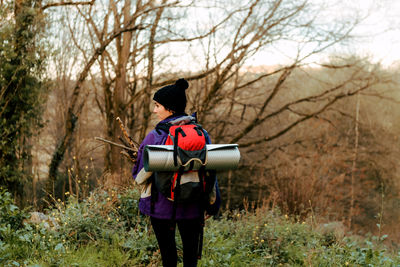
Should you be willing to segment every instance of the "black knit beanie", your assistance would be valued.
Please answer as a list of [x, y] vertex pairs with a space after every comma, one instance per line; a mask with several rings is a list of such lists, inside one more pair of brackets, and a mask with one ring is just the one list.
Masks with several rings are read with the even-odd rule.
[[174, 84], [163, 87], [157, 91], [154, 95], [153, 100], [154, 100], [162, 105], [167, 109], [175, 113], [183, 113], [185, 110], [187, 101], [185, 91], [189, 86], [188, 82], [182, 78], [177, 80]]

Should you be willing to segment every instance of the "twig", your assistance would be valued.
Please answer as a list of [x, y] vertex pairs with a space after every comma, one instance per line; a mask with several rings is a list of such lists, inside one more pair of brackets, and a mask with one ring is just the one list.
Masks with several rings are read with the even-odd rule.
[[120, 128], [125, 138], [129, 144], [132, 148], [136, 149], [136, 151], [138, 150], [138, 146], [137, 142], [136, 142], [130, 137], [123, 124], [121, 119], [118, 116], [116, 119], [119, 123]]
[[122, 145], [118, 143], [113, 142], [100, 137], [95, 137], [95, 140], [101, 141], [107, 143], [124, 149], [127, 150], [135, 152], [136, 152], [138, 151], [133, 148], [132, 148]]

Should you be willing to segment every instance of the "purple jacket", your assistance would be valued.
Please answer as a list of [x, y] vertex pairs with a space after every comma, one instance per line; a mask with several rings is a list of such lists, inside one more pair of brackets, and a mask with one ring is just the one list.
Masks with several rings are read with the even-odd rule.
[[[141, 198], [139, 201], [139, 208], [142, 213], [159, 219], [170, 219], [171, 217], [173, 206], [173, 202], [169, 200], [164, 196], [158, 192], [158, 196], [157, 200], [154, 204], [154, 211], [155, 212], [151, 213], [151, 196], [149, 197]], [[135, 179], [138, 174], [143, 167], [143, 150], [146, 145], [163, 145], [166, 141], [168, 134], [164, 131], [160, 131], [158, 132], [154, 129], [145, 137], [141, 144], [139, 148], [138, 154], [137, 161], [132, 171], [133, 178]], [[176, 218], [177, 220], [184, 219], [192, 219], [200, 217], [200, 210], [197, 204], [193, 203], [177, 204]], [[214, 208], [218, 210], [220, 205], [220, 196], [218, 186], [217, 187], [217, 201], [213, 204]], [[173, 116], [169, 117], [159, 123], [164, 123], [168, 122], [183, 116], [181, 115], [177, 116]], [[211, 143], [209, 137], [206, 132], [206, 139], [207, 143]]]

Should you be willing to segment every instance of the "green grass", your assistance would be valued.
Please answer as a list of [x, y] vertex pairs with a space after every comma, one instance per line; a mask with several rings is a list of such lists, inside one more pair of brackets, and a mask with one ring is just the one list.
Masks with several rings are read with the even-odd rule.
[[[0, 238], [0, 265], [7, 266], [161, 266], [161, 258], [154, 235], [151, 230], [148, 218], [139, 215], [137, 208], [138, 192], [134, 189], [121, 193], [100, 191], [80, 202], [71, 197], [67, 204], [59, 202], [48, 213], [57, 223], [56, 227], [48, 227], [45, 222], [38, 224], [15, 224], [19, 227], [12, 227], [10, 223], [26, 217], [23, 211], [16, 210], [10, 201], [4, 201], [1, 209]], [[205, 230], [203, 256], [198, 266], [400, 266], [400, 253], [389, 252], [377, 238], [356, 239], [339, 235], [333, 231], [316, 231], [311, 224], [297, 221], [278, 212], [265, 209], [260, 209], [254, 212], [235, 211], [223, 214], [220, 218], [207, 220]], [[179, 251], [179, 262], [183, 254]], [[2, 194], [2, 199], [10, 197]], [[178, 239], [178, 247], [182, 246]]]

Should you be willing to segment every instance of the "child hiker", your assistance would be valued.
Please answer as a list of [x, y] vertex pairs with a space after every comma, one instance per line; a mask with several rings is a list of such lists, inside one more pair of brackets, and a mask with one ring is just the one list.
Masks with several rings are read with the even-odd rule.
[[[183, 245], [183, 263], [184, 267], [197, 266], [198, 258], [202, 248], [202, 235], [204, 220], [204, 211], [206, 210], [209, 215], [215, 215], [218, 211], [220, 204], [220, 196], [216, 180], [213, 184], [214, 192], [214, 196], [205, 209], [199, 202], [177, 203], [175, 207], [173, 202], [160, 192], [155, 185], [155, 177], [158, 173], [145, 174], [143, 166], [143, 150], [146, 145], [164, 145], [168, 137], [168, 131], [160, 130], [162, 125], [181, 125], [188, 121], [194, 121], [195, 118], [186, 114], [185, 111], [187, 101], [185, 92], [189, 85], [185, 79], [179, 79], [174, 84], [163, 87], [154, 94], [154, 112], [160, 121], [155, 128], [145, 137], [140, 146], [138, 153], [137, 161], [132, 171], [133, 177], [138, 184], [145, 184], [139, 203], [139, 208], [142, 214], [150, 216], [152, 227], [156, 236], [161, 253], [162, 261], [164, 267], [177, 266], [177, 251], [175, 239], [175, 226], [177, 225]], [[202, 130], [206, 143], [210, 143], [210, 139], [206, 131]]]

